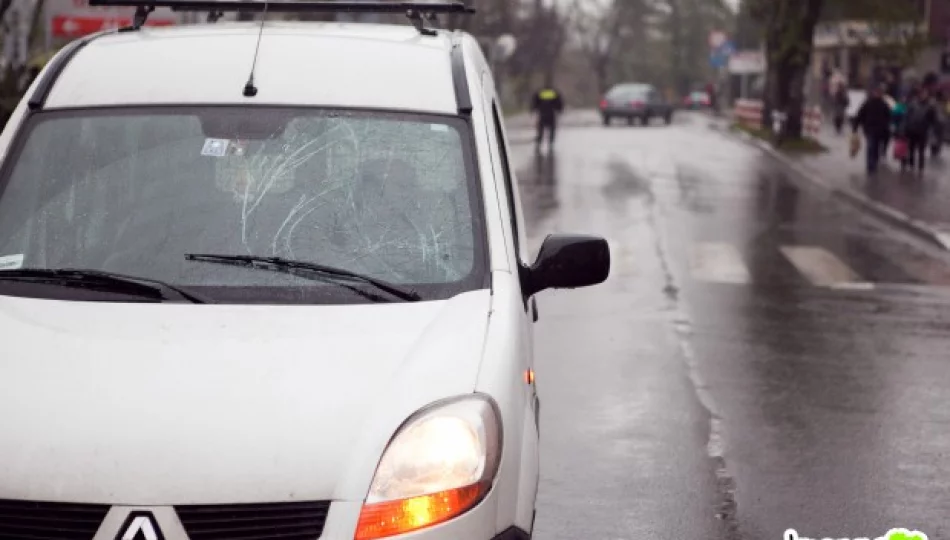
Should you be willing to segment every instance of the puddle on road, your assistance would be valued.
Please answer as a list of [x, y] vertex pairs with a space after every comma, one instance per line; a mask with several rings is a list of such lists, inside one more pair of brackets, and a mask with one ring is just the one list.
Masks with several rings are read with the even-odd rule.
[[680, 201], [686, 208], [695, 213], [700, 214], [712, 214], [715, 210], [714, 206], [707, 198], [703, 196], [703, 188], [708, 182], [708, 174], [683, 164], [678, 164], [677, 167], [676, 179], [680, 197]]
[[652, 203], [654, 199], [651, 183], [647, 176], [629, 167], [625, 161], [615, 157], [610, 161], [608, 168], [610, 175], [610, 181], [603, 189], [609, 200], [614, 200], [629, 197], [635, 198], [646, 197], [648, 203]]
[[536, 230], [545, 219], [558, 209], [559, 205], [557, 194], [557, 188], [559, 181], [556, 152], [541, 153], [537, 151], [530, 163], [517, 171], [517, 175], [527, 230]]
[[714, 515], [724, 525], [725, 540], [737, 540], [741, 537], [738, 524], [736, 493], [737, 485], [727, 466], [725, 455], [724, 423], [706, 384], [701, 377], [697, 358], [691, 344], [692, 331], [691, 324], [681, 304], [677, 281], [671, 266], [670, 253], [666, 242], [667, 236], [659, 225], [657, 216], [661, 211], [657, 202], [650, 179], [618, 159], [610, 162], [611, 181], [604, 189], [609, 199], [629, 197], [643, 197], [648, 211], [648, 221], [654, 240], [656, 254], [664, 275], [664, 292], [667, 302], [667, 309], [675, 316], [673, 327], [680, 349], [680, 356], [685, 365], [686, 373], [697, 399], [709, 418], [709, 430], [706, 453], [711, 461], [719, 496]]

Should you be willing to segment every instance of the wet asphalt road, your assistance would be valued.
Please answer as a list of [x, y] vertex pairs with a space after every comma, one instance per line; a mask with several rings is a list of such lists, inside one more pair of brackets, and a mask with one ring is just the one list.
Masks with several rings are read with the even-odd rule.
[[758, 150], [711, 130], [705, 116], [684, 114], [672, 126], [602, 127], [593, 113], [575, 113], [560, 132], [554, 153], [535, 156], [529, 131], [509, 125], [529, 234], [535, 248], [550, 231], [601, 234], [611, 241], [614, 264], [609, 282], [595, 289], [542, 293], [537, 331], [538, 380], [542, 403], [542, 481], [535, 538], [539, 540], [596, 539], [780, 539], [788, 527], [813, 538], [879, 536], [898, 526], [921, 530], [932, 540], [950, 538], [950, 291], [950, 268], [944, 255], [805, 187]]

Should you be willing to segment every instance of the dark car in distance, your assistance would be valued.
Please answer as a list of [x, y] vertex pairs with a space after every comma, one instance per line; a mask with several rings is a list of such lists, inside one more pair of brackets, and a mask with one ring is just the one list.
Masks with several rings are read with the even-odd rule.
[[667, 124], [672, 123], [674, 108], [655, 87], [649, 84], [635, 83], [626, 83], [616, 85], [609, 90], [600, 103], [600, 110], [604, 125], [610, 125], [613, 118], [627, 119], [628, 124], [633, 125], [637, 119], [644, 125], [648, 125], [652, 118], [663, 118]]

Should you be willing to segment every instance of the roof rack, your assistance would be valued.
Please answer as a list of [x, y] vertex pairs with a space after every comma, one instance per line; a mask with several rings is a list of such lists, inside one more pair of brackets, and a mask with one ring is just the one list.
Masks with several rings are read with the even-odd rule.
[[259, 0], [223, 0], [219, 1], [209, 0], [89, 0], [90, 6], [120, 6], [137, 8], [132, 26], [124, 30], [138, 30], [145, 22], [148, 16], [155, 8], [166, 7], [176, 11], [207, 11], [214, 20], [224, 12], [265, 12], [288, 13], [319, 12], [376, 13], [404, 13], [422, 34], [431, 35], [435, 33], [423, 25], [426, 20], [434, 22], [439, 14], [475, 14], [475, 9], [458, 0], [443, 2], [428, 2], [410, 1], [398, 2], [374, 0], [353, 1], [309, 0], [272, 2]]
[[[369, 0], [355, 1], [303, 0], [296, 1], [238, 0], [89, 0], [89, 5], [111, 7], [120, 6], [136, 8], [132, 26], [120, 29], [119, 32], [136, 31], [144, 25], [149, 14], [159, 7], [170, 8], [174, 11], [207, 11], [209, 22], [214, 22], [225, 12], [271, 12], [286, 13], [319, 12], [381, 13], [404, 13], [422, 35], [437, 35], [434, 30], [425, 27], [425, 21], [436, 22], [438, 14], [472, 14], [477, 11], [461, 0], [434, 2]], [[470, 116], [473, 109], [465, 68], [462, 42], [457, 33], [452, 36], [450, 59], [458, 112], [462, 116]]]

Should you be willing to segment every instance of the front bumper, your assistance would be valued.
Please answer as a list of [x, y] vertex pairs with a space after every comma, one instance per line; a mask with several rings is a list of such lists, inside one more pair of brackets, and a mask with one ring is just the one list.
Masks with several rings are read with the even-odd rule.
[[[467, 513], [445, 523], [403, 535], [390, 537], [394, 540], [529, 540], [530, 534], [513, 526], [497, 533], [497, 497], [494, 490], [481, 503]], [[191, 540], [175, 507], [167, 506], [145, 507], [134, 507], [112, 506], [92, 540], [115, 540], [123, 537], [130, 525], [130, 518], [143, 513], [148, 514], [152, 523], [165, 540]], [[352, 540], [362, 505], [358, 502], [337, 501], [329, 504], [326, 520], [320, 540]]]
[[[497, 509], [499, 497], [497, 489], [492, 489], [484, 500], [467, 513], [444, 523], [403, 535], [390, 537], [395, 540], [526, 540], [530, 537], [522, 531], [520, 537], [517, 529], [507, 529], [499, 535], [497, 525]], [[341, 501], [332, 503], [321, 540], [352, 540], [362, 505], [360, 502], [351, 502]]]

